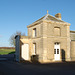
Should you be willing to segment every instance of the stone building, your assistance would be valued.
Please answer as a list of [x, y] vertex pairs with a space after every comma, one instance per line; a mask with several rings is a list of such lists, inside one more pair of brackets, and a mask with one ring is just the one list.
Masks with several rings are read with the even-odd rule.
[[15, 37], [16, 41], [16, 61], [27, 60], [25, 61], [30, 61], [32, 60], [37, 61], [41, 63], [55, 62], [58, 61], [75, 61], [75, 31], [70, 31], [70, 23], [65, 22], [61, 20], [61, 14], [59, 13], [55, 15], [55, 17], [48, 14], [48, 11], [47, 14], [38, 20], [31, 24], [27, 26], [28, 30], [28, 36], [20, 36], [18, 35]]

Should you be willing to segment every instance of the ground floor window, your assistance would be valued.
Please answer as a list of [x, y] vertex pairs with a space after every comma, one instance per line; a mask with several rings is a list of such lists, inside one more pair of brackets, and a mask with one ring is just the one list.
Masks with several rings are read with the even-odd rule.
[[36, 43], [33, 43], [33, 53], [35, 56], [36, 52]]

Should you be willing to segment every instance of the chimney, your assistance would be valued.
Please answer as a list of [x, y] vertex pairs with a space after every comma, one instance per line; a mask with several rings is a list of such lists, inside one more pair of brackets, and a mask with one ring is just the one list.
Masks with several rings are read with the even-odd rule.
[[57, 18], [61, 20], [61, 13], [58, 13], [54, 16]]

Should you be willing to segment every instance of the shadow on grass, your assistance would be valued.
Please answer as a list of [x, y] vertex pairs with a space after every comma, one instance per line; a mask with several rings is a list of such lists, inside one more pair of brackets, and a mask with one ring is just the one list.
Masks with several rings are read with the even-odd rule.
[[10, 54], [14, 54], [16, 52], [14, 51], [12, 52], [8, 53]]

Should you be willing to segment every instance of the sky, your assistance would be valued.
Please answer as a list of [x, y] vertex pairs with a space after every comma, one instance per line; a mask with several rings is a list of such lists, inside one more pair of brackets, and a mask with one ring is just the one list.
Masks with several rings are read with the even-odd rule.
[[75, 0], [0, 0], [0, 47], [11, 47], [10, 43], [9, 42], [10, 36], [16, 32], [17, 31], [21, 31], [21, 32], [26, 34], [27, 36], [27, 25], [31, 24], [35, 21], [47, 14], [47, 9], [49, 12], [49, 14], [53, 16], [58, 13], [61, 13], [62, 17], [62, 20], [71, 24], [70, 29], [71, 30], [75, 30]]

